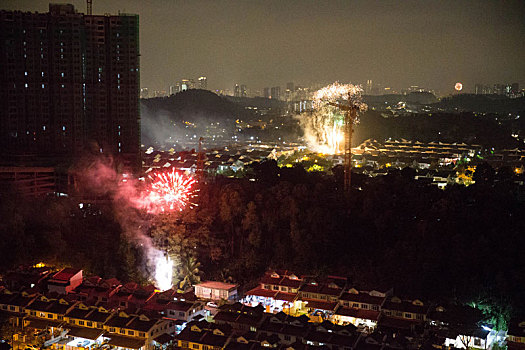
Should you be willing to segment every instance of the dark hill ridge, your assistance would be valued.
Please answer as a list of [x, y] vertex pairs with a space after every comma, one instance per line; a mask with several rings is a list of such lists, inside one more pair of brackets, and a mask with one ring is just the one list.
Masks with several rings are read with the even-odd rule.
[[456, 109], [462, 111], [466, 111], [486, 113], [516, 113], [525, 111], [525, 97], [515, 98], [512, 99], [502, 95], [485, 95], [463, 94], [453, 95], [454, 96], [444, 98], [439, 102], [432, 105], [432, 106], [447, 110]]
[[402, 101], [409, 103], [418, 104], [432, 104], [438, 102], [438, 100], [435, 95], [429, 92], [413, 92], [406, 95], [398, 94], [372, 95], [364, 95], [363, 98], [364, 102], [370, 105], [382, 105], [387, 104], [392, 105]]
[[240, 115], [248, 113], [245, 109], [223, 97], [219, 96], [212, 92], [206, 90], [194, 89], [190, 89], [168, 97], [145, 99], [141, 99], [141, 107], [145, 107], [152, 114], [163, 112], [170, 115], [174, 121], [188, 120], [193, 121], [195, 116], [203, 116], [208, 118], [227, 119], [234, 119]]

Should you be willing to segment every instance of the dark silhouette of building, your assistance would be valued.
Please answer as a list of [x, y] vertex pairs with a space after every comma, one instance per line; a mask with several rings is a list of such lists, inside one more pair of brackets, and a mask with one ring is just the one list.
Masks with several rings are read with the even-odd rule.
[[48, 13], [36, 13], [16, 11], [0, 11], [0, 144], [5, 164], [10, 155], [22, 155], [27, 160], [29, 155], [33, 155], [42, 163], [42, 159], [48, 159], [48, 165], [71, 164], [76, 158], [87, 152], [102, 152], [121, 159], [125, 165], [138, 170], [140, 166], [139, 64], [139, 15], [87, 15], [77, 12], [72, 4], [50, 4]]
[[271, 89], [271, 93], [270, 98], [278, 100], [282, 99], [281, 98], [281, 90], [279, 86], [275, 87], [272, 87]]
[[271, 94], [270, 96], [270, 88], [266, 87], [263, 90], [263, 96], [266, 98], [270, 98]]

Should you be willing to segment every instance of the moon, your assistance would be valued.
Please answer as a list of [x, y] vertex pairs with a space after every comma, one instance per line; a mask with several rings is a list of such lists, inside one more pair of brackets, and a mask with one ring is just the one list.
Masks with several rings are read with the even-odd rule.
[[458, 82], [455, 84], [455, 90], [457, 91], [461, 91], [463, 87], [462, 83]]

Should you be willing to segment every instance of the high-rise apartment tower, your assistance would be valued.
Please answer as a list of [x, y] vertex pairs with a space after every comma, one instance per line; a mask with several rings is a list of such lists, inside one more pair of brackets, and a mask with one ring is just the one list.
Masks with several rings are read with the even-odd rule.
[[52, 159], [57, 163], [69, 162], [86, 152], [96, 150], [119, 158], [132, 168], [138, 170], [140, 166], [139, 64], [139, 15], [86, 15], [78, 12], [70, 4], [50, 4], [48, 13], [35, 13], [16, 11], [0, 11], [0, 146], [3, 154], [31, 155]]

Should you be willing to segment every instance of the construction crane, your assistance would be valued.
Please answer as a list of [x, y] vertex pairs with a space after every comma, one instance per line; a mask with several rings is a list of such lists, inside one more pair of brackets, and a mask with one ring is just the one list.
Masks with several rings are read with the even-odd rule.
[[201, 137], [199, 139], [198, 156], [197, 161], [197, 165], [196, 172], [198, 176], [202, 176], [203, 175], [204, 163], [205, 154], [204, 154], [202, 146], [202, 141], [203, 143], [204, 139], [205, 138]]
[[352, 160], [352, 144], [353, 126], [357, 118], [357, 113], [360, 109], [359, 106], [353, 103], [349, 93], [348, 104], [330, 102], [329, 104], [336, 107], [341, 110], [345, 112], [344, 125], [344, 193], [349, 194], [351, 190], [351, 182]]
[[92, 0], [86, 0], [87, 4], [87, 15], [92, 15]]

